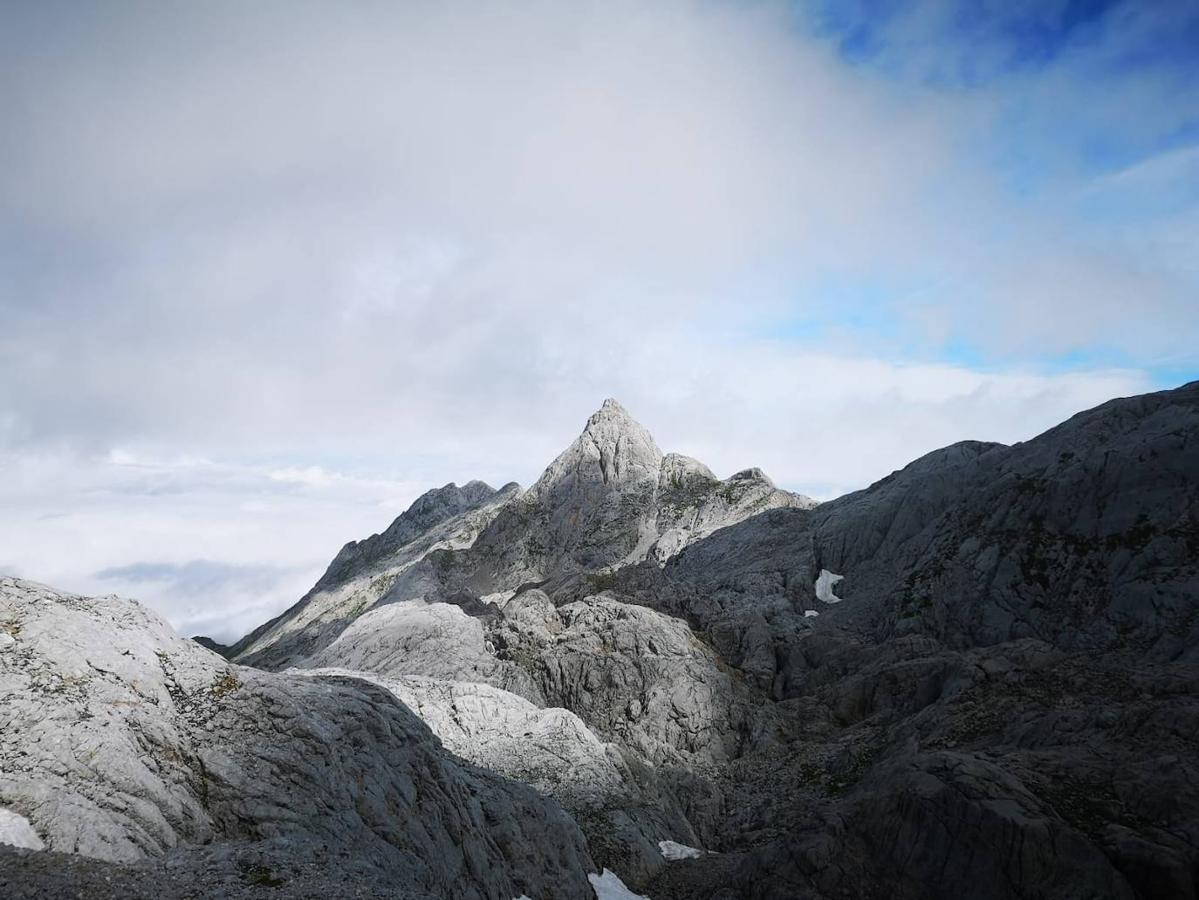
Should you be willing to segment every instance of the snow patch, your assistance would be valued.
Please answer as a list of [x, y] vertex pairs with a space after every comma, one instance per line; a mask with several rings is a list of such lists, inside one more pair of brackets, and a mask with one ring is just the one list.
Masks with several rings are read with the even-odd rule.
[[4, 649], [15, 644], [16, 642], [14, 637], [6, 631], [0, 630], [0, 649]]
[[665, 859], [673, 861], [687, 859], [698, 858], [704, 855], [704, 851], [669, 840], [663, 840], [658, 843], [662, 855]]
[[20, 815], [0, 807], [0, 844], [7, 844], [15, 847], [34, 850], [44, 850], [44, 844], [27, 819]]
[[841, 602], [843, 598], [836, 596], [833, 590], [834, 585], [843, 580], [844, 576], [833, 573], [826, 569], [822, 569], [815, 583], [815, 592], [818, 599], [826, 603], [832, 604]]
[[815, 610], [804, 610], [804, 617], [807, 618], [815, 617], [819, 616], [819, 612]]
[[592, 885], [598, 900], [651, 900], [646, 896], [633, 893], [621, 880], [618, 876], [606, 867], [601, 874], [589, 874], [588, 878]]

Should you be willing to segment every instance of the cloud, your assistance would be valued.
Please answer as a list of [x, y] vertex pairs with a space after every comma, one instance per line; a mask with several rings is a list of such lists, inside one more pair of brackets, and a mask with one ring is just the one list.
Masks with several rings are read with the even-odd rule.
[[92, 577], [119, 595], [140, 597], [171, 618], [180, 632], [189, 635], [205, 634], [223, 642], [232, 642], [267, 618], [276, 604], [268, 601], [282, 593], [287, 597], [296, 589], [297, 574], [308, 575], [295, 569], [254, 564], [237, 565], [208, 560], [189, 560], [183, 563], [137, 562], [98, 571]]
[[161, 458], [124, 449], [99, 456], [64, 450], [39, 453], [0, 453], [0, 467], [6, 474], [0, 485], [0, 541], [11, 564], [2, 570], [82, 593], [116, 593], [145, 601], [163, 613], [185, 634], [206, 633], [223, 640], [234, 639], [294, 602], [308, 590], [343, 543], [381, 530], [425, 488], [425, 484], [333, 473], [317, 482], [278, 480], [278, 469], [266, 464], [230, 464], [185, 457]]
[[[379, 530], [421, 490], [450, 480], [530, 481], [606, 395], [618, 395], [668, 447], [701, 457], [723, 472], [761, 463], [779, 482], [825, 495], [864, 484], [936, 446], [966, 437], [1021, 440], [1086, 405], [1153, 386], [1158, 361], [1194, 367], [1194, 205], [1144, 202], [1175, 195], [1189, 156], [1165, 156], [1194, 107], [1170, 80], [1184, 63], [1130, 67], [1127, 56], [1162, 32], [1160, 17], [1132, 14], [1125, 3], [1078, 24], [1021, 4], [1052, 52], [1014, 55], [999, 5], [963, 41], [949, 7], [926, 6], [875, 28], [856, 57], [785, 4], [670, 1], [655, 4], [215, 3], [187, 6], [126, 2], [100, 12], [48, 1], [8, 12], [0, 45], [0, 463], [0, 545], [24, 573], [78, 590], [113, 588], [95, 573], [146, 563], [183, 568], [200, 559], [244, 574], [261, 565], [277, 582], [215, 581], [203, 611], [183, 580], [128, 581], [183, 622], [221, 613], [241, 623], [300, 596], [343, 542]], [[961, 58], [982, 44], [987, 65], [972, 80], [931, 76], [928, 63]], [[1131, 135], [1097, 167], [1082, 159], [1087, 134]]]
[[[159, 458], [126, 449], [92, 457], [72, 451], [1, 454], [0, 537], [12, 572], [83, 593], [117, 593], [143, 600], [163, 612], [183, 632], [232, 641], [296, 601], [310, 588], [343, 543], [382, 531], [418, 494], [431, 487], [481, 476], [496, 485], [515, 478], [527, 486], [580, 429], [602, 399], [594, 385], [602, 380], [654, 434], [663, 448], [694, 455], [723, 475], [759, 464], [782, 485], [826, 499], [874, 481], [923, 453], [965, 437], [1011, 442], [1030, 437], [1084, 407], [1149, 387], [1142, 374], [1117, 371], [1081, 375], [989, 374], [947, 365], [899, 365], [828, 354], [815, 356], [778, 343], [749, 352], [732, 347], [699, 363], [685, 360], [686, 348], [644, 348], [604, 375], [599, 359], [557, 383], [558, 398], [544, 410], [531, 405], [514, 421], [502, 410], [461, 429], [454, 447], [448, 423], [438, 432], [441, 451], [423, 459], [409, 448], [398, 461], [374, 460], [367, 468], [394, 466], [405, 471], [406, 479], [364, 477], [323, 467], [220, 463], [194, 458]], [[689, 378], [666, 383], [665, 376], [686, 365]]]
[[207, 560], [190, 560], [182, 564], [141, 562], [105, 569], [95, 573], [95, 577], [103, 581], [114, 581], [129, 584], [166, 584], [174, 593], [189, 597], [226, 589], [232, 584], [240, 584], [251, 590], [259, 591], [273, 585], [281, 571], [273, 567], [257, 565], [238, 566]]

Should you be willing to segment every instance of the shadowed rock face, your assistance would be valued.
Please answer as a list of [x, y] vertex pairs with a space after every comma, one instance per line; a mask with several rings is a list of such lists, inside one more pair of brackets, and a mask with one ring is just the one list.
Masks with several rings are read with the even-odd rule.
[[[479, 736], [466, 755], [502, 772], [550, 772], [553, 756], [582, 759], [595, 745], [618, 747], [625, 764], [618, 782], [589, 764], [559, 771], [554, 796], [593, 799], [571, 807], [603, 864], [652, 897], [1194, 896], [1199, 828], [1196, 638], [1199, 386], [1112, 402], [1014, 448], [968, 441], [930, 454], [867, 489], [816, 507], [778, 491], [755, 469], [720, 482], [696, 460], [662, 453], [618, 404], [607, 403], [529, 492], [510, 497], [466, 548], [433, 552], [399, 572], [376, 610], [302, 664], [361, 667], [392, 676], [434, 678], [422, 688], [428, 719], [450, 739], [464, 727]], [[564, 731], [557, 747], [489, 738], [485, 723], [519, 702], [571, 710], [584, 730]], [[667, 863], [654, 849], [661, 840], [722, 852]], [[468, 680], [493, 686], [460, 705], [451, 700]]]
[[[632, 599], [686, 616], [709, 635], [725, 658], [743, 666], [803, 723], [788, 760], [750, 752], [730, 786], [747, 821], [716, 826], [741, 847], [719, 863], [702, 860], [666, 872], [652, 896], [687, 896], [702, 883], [707, 896], [835, 896], [848, 889], [862, 896], [1195, 897], [1199, 810], [1194, 753], [1199, 725], [1196, 613], [1199, 609], [1199, 384], [1103, 405], [1019, 446], [963, 444], [930, 455], [862, 492], [804, 511], [780, 510], [739, 523], [693, 545], [671, 560], [657, 580], [632, 570], [616, 581]], [[842, 604], [824, 605], [813, 596], [821, 570], [840, 572]], [[799, 611], [815, 607], [821, 616], [801, 621]], [[781, 783], [789, 803], [774, 801]]]
[[781, 511], [749, 519], [685, 550], [667, 565], [668, 574], [709, 594], [731, 598], [738, 594], [788, 596], [809, 607], [822, 568], [844, 575], [836, 590], [850, 602], [836, 609], [837, 621], [873, 638], [927, 633], [952, 646], [969, 647], [1032, 636], [1069, 649], [1138, 648], [1159, 658], [1194, 657], [1199, 624], [1194, 601], [1199, 582], [1199, 387], [1190, 387], [1105, 404], [1019, 446], [960, 444], [927, 456], [869, 488], [806, 512]]
[[230, 651], [230, 647], [214, 640], [206, 636], [193, 636], [193, 640], [201, 646], [221, 656], [228, 658]]

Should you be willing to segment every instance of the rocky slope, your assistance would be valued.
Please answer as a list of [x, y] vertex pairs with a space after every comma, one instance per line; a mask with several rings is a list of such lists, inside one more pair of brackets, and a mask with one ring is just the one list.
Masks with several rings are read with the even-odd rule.
[[307, 876], [333, 865], [364, 883], [382, 882], [414, 896], [491, 898], [591, 896], [586, 874], [593, 869], [583, 837], [562, 809], [527, 787], [469, 766], [449, 754], [415, 715], [386, 690], [348, 678], [275, 675], [234, 665], [172, 632], [163, 620], [130, 600], [77, 597], [6, 577], [0, 583], [0, 803], [6, 817], [5, 834], [24, 834], [26, 846], [133, 864], [170, 855], [174, 869], [243, 873], [249, 881], [286, 882], [294, 869]]
[[[336, 669], [378, 679], [428, 712], [426, 720], [443, 740], [473, 761], [507, 774], [557, 771], [563, 759], [585, 759], [600, 745], [619, 755], [619, 780], [601, 766], [574, 766], [555, 780], [529, 779], [561, 801], [580, 822], [600, 863], [642, 880], [665, 865], [658, 842], [697, 840], [661, 772], [720, 765], [738, 754], [747, 737], [767, 729], [772, 712], [761, 708], [738, 677], [683, 621], [583, 589], [573, 603], [556, 602], [534, 586], [547, 586], [561, 602], [568, 585], [579, 589], [630, 563], [658, 568], [683, 548], [717, 530], [772, 508], [812, 508], [812, 500], [777, 489], [760, 470], [749, 469], [721, 482], [704, 465], [678, 454], [663, 455], [648, 432], [615, 401], [609, 399], [529, 490], [477, 491], [462, 501], [453, 485], [423, 497], [383, 535], [346, 547], [302, 603], [232, 648], [240, 661], [277, 668]], [[530, 741], [500, 741], [492, 723], [519, 720], [521, 703], [581, 715], [553, 748]], [[462, 723], [487, 738], [466, 745], [460, 740]], [[454, 715], [438, 714], [450, 699]], [[475, 701], [461, 704], [464, 689]]]
[[[1199, 706], [1199, 384], [1103, 405], [1019, 446], [960, 444], [924, 458], [868, 489], [808, 511], [780, 510], [731, 527], [685, 550], [660, 573], [628, 570], [614, 588], [645, 604], [685, 616], [712, 638], [723, 657], [747, 670], [801, 726], [782, 756], [752, 750], [722, 777], [742, 821], [690, 819], [705, 840], [730, 851], [718, 864], [711, 859], [672, 868], [653, 896], [760, 896], [1193, 897], [1199, 894], [1199, 792], [1195, 788]], [[821, 571], [841, 574], [841, 604], [823, 604], [814, 596]]]
[[294, 606], [247, 635], [224, 654], [241, 662], [267, 667], [278, 666], [326, 645], [390, 589], [397, 576], [436, 550], [467, 548], [510, 499], [519, 493], [519, 487], [511, 483], [497, 492], [482, 482], [473, 481], [461, 488], [452, 483], [422, 496], [382, 533], [344, 546], [314, 588]]
[[[238, 659], [284, 672], [238, 675], [239, 681], [280, 691], [351, 690], [414, 712], [460, 758], [549, 795], [573, 818], [552, 852], [610, 872], [591, 883], [607, 886], [617, 877], [653, 898], [1199, 898], [1199, 383], [1172, 391], [1113, 401], [1015, 447], [967, 442], [928, 455], [866, 489], [822, 505], [776, 489], [755, 469], [721, 481], [693, 459], [661, 453], [647, 431], [610, 400], [530, 490], [447, 487], [420, 500], [384, 534], [347, 547], [304, 601], [232, 648]], [[250, 673], [188, 644], [219, 670]]]
[[749, 469], [721, 482], [701, 463], [677, 454], [663, 455], [650, 435], [617, 401], [609, 399], [587, 422], [582, 434], [552, 463], [528, 492], [511, 483], [498, 492], [477, 481], [460, 488], [452, 484], [422, 496], [382, 534], [345, 546], [312, 591], [295, 606], [247, 636], [230, 650], [230, 656], [243, 663], [271, 668], [306, 664], [376, 603], [420, 598], [442, 602], [506, 600], [519, 588], [607, 570], [649, 558], [662, 563], [695, 540], [770, 508], [812, 508], [811, 499], [777, 489], [759, 469]]
[[[719, 483], [695, 461], [660, 454], [651, 437], [615, 403], [606, 404], [531, 490], [506, 502], [469, 547], [431, 554], [401, 572], [374, 611], [300, 665], [350, 666], [402, 678], [435, 678], [441, 698], [471, 681], [519, 695], [538, 708], [571, 710], [583, 726], [574, 754], [595, 741], [619, 748], [630, 773], [593, 808], [573, 807], [599, 859], [652, 897], [1023, 896], [1195, 896], [1199, 809], [1193, 761], [1199, 722], [1196, 626], [1199, 500], [1199, 385], [1106, 404], [1020, 446], [963, 443], [929, 455], [866, 490], [819, 506], [779, 494], [755, 471]], [[519, 775], [522, 747], [478, 727], [503, 704], [479, 688], [473, 706], [454, 713], [482, 736], [464, 754], [498, 770]], [[662, 840], [722, 852], [669, 862], [652, 850]], [[612, 777], [580, 765], [576, 796]], [[444, 700], [426, 713], [433, 728], [450, 736]]]

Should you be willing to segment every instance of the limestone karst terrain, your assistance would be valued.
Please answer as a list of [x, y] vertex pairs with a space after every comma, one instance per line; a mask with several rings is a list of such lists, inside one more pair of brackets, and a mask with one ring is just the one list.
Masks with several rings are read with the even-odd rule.
[[425, 495], [380, 534], [346, 545], [304, 599], [220, 654], [176, 636], [162, 620], [129, 600], [80, 598], [9, 578], [0, 584], [0, 840], [26, 848], [0, 850], [0, 888], [54, 891], [75, 879], [157, 880], [202, 878], [216, 896], [361, 896], [466, 897], [585, 897], [619, 882], [649, 898], [1196, 898], [1199, 887], [1199, 384], [1100, 405], [1021, 445], [960, 443], [928, 455], [862, 491], [821, 504], [777, 488], [756, 468], [720, 480], [697, 460], [661, 452], [648, 431], [610, 400], [531, 488], [448, 485]]

